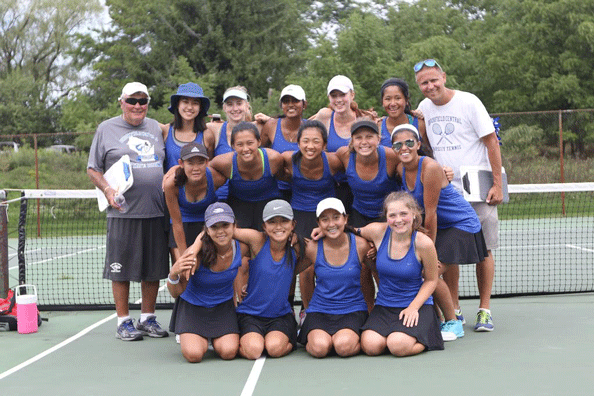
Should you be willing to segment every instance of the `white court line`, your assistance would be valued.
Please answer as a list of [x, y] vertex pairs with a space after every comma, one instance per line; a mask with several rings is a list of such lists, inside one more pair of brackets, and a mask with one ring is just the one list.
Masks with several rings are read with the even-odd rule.
[[[94, 329], [111, 320], [117, 317], [117, 313], [113, 313], [113, 314], [89, 326], [81, 331], [75, 335], [67, 339], [43, 352], [16, 366], [0, 374], [0, 380], [22, 369], [69, 344], [85, 335]], [[135, 303], [136, 304], [142, 303], [142, 299], [138, 299]], [[166, 285], [161, 286], [159, 290], [162, 290]]]
[[0, 374], [0, 380], [22, 369], [50, 354], [58, 350], [81, 337], [97, 327], [116, 317], [116, 312], [108, 317], [84, 329], [75, 335], [58, 344], [51, 348], [8, 370]]
[[262, 356], [256, 360], [251, 371], [247, 381], [240, 396], [251, 396], [254, 390], [263, 367], [266, 359], [266, 356]]
[[[101, 249], [103, 249], [107, 246], [104, 245], [96, 247], [87, 249], [71, 253], [59, 256], [53, 257], [39, 261], [27, 264], [25, 265], [30, 266], [47, 262], [77, 255]], [[18, 268], [18, 264], [17, 266], [10, 267], [9, 270], [13, 270]]]
[[[41, 248], [37, 248], [39, 249], [29, 250], [28, 250], [23, 253], [28, 254], [42, 250]], [[16, 257], [19, 254], [17, 253], [11, 253], [13, 254], [9, 254], [9, 259]]]
[[592, 252], [594, 253], [594, 250], [592, 249], [583, 248], [575, 245], [567, 244], [566, 247], [583, 251]]

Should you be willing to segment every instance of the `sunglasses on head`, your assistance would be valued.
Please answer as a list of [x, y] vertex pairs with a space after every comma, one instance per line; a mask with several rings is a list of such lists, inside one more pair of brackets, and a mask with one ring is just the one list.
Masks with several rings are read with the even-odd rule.
[[415, 73], [419, 72], [422, 68], [426, 66], [429, 67], [436, 67], [442, 70], [441, 66], [440, 66], [436, 60], [432, 59], [427, 59], [417, 63], [414, 67], [414, 71]]
[[136, 104], [140, 104], [142, 106], [148, 104], [149, 100], [148, 98], [139, 98], [141, 99], [135, 98], [126, 98], [124, 101], [128, 104], [135, 106]]
[[405, 145], [409, 148], [413, 148], [416, 143], [417, 142], [413, 139], [408, 139], [403, 142], [401, 141], [394, 142], [392, 145], [392, 147], [395, 151], [399, 151], [402, 147], [404, 145]]

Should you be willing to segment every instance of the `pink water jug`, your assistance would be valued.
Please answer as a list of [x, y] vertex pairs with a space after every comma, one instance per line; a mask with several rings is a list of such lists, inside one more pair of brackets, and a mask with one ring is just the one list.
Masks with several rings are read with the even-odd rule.
[[[17, 329], [18, 333], [25, 334], [37, 332], [38, 328], [37, 292], [35, 285], [19, 285], [16, 289], [17, 319]], [[34, 294], [22, 294], [23, 288], [25, 293], [32, 290]]]

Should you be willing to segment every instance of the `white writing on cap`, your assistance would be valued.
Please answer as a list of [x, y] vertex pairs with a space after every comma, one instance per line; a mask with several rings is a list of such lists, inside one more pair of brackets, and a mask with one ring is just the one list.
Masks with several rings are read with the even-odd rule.
[[224, 209], [222, 208], [217, 208], [213, 210], [213, 213], [220, 213], [224, 212]]
[[192, 148], [191, 152], [199, 152], [200, 151], [197, 147], [193, 147], [195, 148]]

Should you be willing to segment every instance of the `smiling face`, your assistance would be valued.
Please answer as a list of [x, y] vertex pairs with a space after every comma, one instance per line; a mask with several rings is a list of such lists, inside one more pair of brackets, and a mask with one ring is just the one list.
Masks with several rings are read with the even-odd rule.
[[386, 217], [388, 225], [393, 232], [400, 234], [412, 233], [413, 225], [415, 214], [402, 200], [398, 200], [389, 203], [386, 208]]
[[181, 162], [180, 164], [184, 170], [189, 182], [197, 182], [201, 181], [206, 173], [206, 169], [208, 164], [208, 160], [204, 158], [199, 156], [195, 156]]
[[326, 145], [323, 138], [321, 132], [316, 128], [312, 127], [310, 128], [306, 128], [303, 130], [298, 142], [299, 149], [304, 158], [311, 160], [320, 156], [322, 151], [325, 149]]
[[374, 131], [366, 127], [362, 127], [357, 130], [352, 136], [351, 140], [353, 148], [357, 154], [363, 156], [367, 156], [371, 155], [375, 153], [380, 142], [380, 136]]
[[221, 248], [224, 252], [231, 243], [233, 237], [233, 233], [235, 229], [235, 225], [233, 223], [223, 222], [218, 222], [210, 227], [206, 227], [206, 231], [210, 237], [213, 241], [217, 248]]
[[337, 238], [343, 234], [345, 226], [347, 222], [347, 216], [338, 212], [337, 210], [333, 209], [326, 209], [319, 216], [317, 221], [320, 228], [325, 237], [333, 239]]
[[[422, 144], [417, 140], [415, 133], [411, 131], [404, 130], [398, 132], [393, 135], [392, 139], [393, 149], [396, 154], [401, 162], [405, 164], [409, 162], [415, 161], [418, 157], [418, 150]], [[397, 150], [393, 145], [398, 142], [401, 147]], [[412, 143], [413, 147], [409, 147]]]
[[258, 149], [260, 144], [260, 141], [251, 130], [243, 130], [238, 132], [234, 135], [233, 144], [233, 149], [237, 152], [237, 156], [239, 160], [247, 162], [254, 160]]
[[289, 118], [301, 117], [306, 106], [305, 105], [304, 101], [298, 100], [290, 95], [286, 95], [281, 98], [281, 108], [285, 116]]
[[342, 113], [346, 112], [350, 110], [351, 103], [354, 99], [355, 93], [351, 91], [344, 93], [338, 90], [332, 90], [328, 96], [329, 98], [330, 106], [334, 111], [338, 113]]
[[143, 105], [139, 103], [132, 105], [126, 102], [126, 99], [130, 98], [135, 99], [148, 99], [147, 95], [143, 93], [136, 93], [131, 95], [123, 97], [120, 101], [120, 105], [122, 110], [123, 119], [131, 125], [136, 126], [140, 125], [143, 121], [147, 114], [148, 108], [148, 103]]
[[249, 111], [249, 107], [248, 102], [240, 98], [236, 97], [229, 97], [223, 104], [223, 109], [226, 115], [228, 121], [230, 121], [234, 123], [238, 123], [247, 119], [247, 115]]
[[415, 76], [417, 83], [423, 95], [437, 105], [441, 105], [445, 104], [449, 101], [447, 88], [445, 87], [446, 79], [446, 73], [435, 67], [424, 67]]
[[391, 85], [386, 87], [383, 93], [382, 100], [382, 104], [389, 117], [395, 119], [401, 116], [404, 112], [408, 100], [398, 85]]
[[294, 229], [295, 222], [294, 221], [281, 216], [276, 216], [264, 222], [263, 229], [270, 239], [272, 241], [284, 244], [286, 243], [291, 234]]
[[181, 97], [178, 102], [178, 111], [183, 120], [190, 121], [194, 119], [198, 116], [201, 106], [201, 102], [199, 98]]

